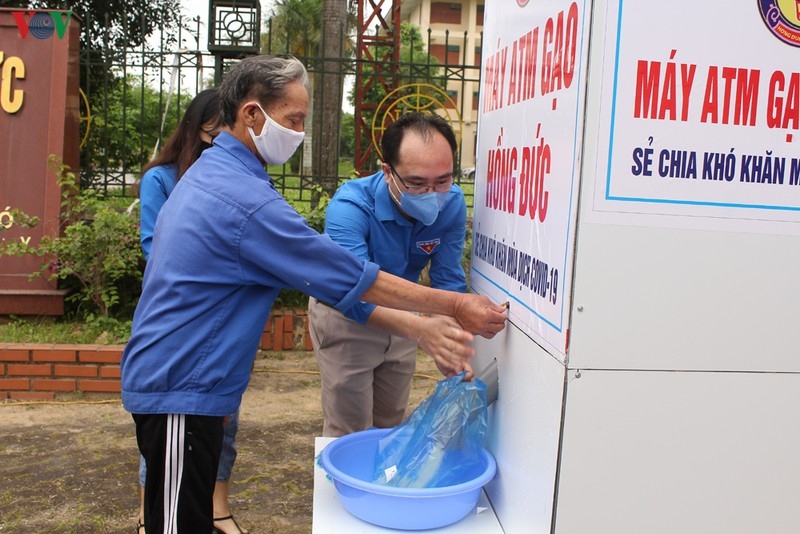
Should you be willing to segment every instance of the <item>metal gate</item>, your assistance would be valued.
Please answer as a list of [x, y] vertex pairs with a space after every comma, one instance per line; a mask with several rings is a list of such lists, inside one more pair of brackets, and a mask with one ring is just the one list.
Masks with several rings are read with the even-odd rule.
[[[268, 169], [278, 189], [295, 207], [312, 206], [319, 197], [319, 182], [326, 179], [339, 182], [377, 170], [377, 156], [373, 147], [389, 117], [402, 111], [439, 108], [438, 112], [449, 118], [460, 138], [460, 152], [456, 161], [457, 173], [471, 207], [473, 194], [470, 170], [474, 165], [474, 146], [480, 71], [480, 36], [440, 34], [429, 28], [420, 31], [404, 24], [406, 53], [398, 55], [390, 70], [399, 74], [380, 82], [385, 86], [382, 93], [372, 94], [368, 75], [378, 70], [375, 63], [386, 58], [348, 57], [332, 61], [314, 55], [315, 48], [307, 23], [302, 31], [271, 18], [259, 26], [260, 50], [264, 53], [290, 53], [305, 63], [311, 77], [333, 67], [346, 82], [344, 91], [368, 106], [361, 107], [345, 102], [340, 131], [332, 132], [322, 123], [317, 131], [337, 136], [340, 161], [337, 176], [320, 176], [311, 166], [311, 147], [305, 146], [285, 165]], [[143, 166], [158, 150], [174, 128], [190, 100], [198, 91], [216, 84], [226, 65], [240, 57], [233, 51], [215, 55], [207, 50], [208, 21], [199, 16], [146, 38], [140, 46], [115, 49], [107, 47], [82, 50], [80, 57], [82, 101], [81, 183], [108, 196], [129, 196]], [[356, 140], [355, 114], [368, 126]], [[360, 35], [379, 34], [386, 28], [359, 29]], [[343, 50], [353, 50], [351, 39], [341, 45]], [[81, 31], [89, 31], [94, 26], [86, 20]], [[367, 146], [356, 158], [356, 146]], [[226, 13], [216, 12], [210, 17], [220, 19]], [[387, 64], [380, 63], [381, 70], [386, 71]], [[310, 121], [322, 121], [321, 117], [312, 117]]]

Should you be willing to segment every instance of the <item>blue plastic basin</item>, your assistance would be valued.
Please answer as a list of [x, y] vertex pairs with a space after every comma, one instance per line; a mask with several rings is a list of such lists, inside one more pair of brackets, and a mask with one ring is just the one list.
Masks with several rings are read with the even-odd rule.
[[496, 461], [488, 451], [483, 450], [484, 462], [471, 473], [465, 475], [463, 482], [449, 486], [432, 488], [407, 488], [387, 486], [373, 483], [374, 466], [378, 443], [391, 429], [371, 429], [340, 437], [326, 446], [321, 455], [320, 462], [324, 470], [331, 476], [341, 503], [348, 512], [362, 520], [382, 527], [404, 530], [422, 530], [443, 527], [459, 521], [474, 509], [483, 486], [493, 478], [496, 472]]

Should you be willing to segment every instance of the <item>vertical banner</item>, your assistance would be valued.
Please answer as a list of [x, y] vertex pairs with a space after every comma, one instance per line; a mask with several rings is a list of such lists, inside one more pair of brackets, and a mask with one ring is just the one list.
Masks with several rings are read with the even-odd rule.
[[724, 4], [676, 0], [665, 10], [650, 2], [619, 0], [609, 2], [606, 23], [600, 115], [600, 131], [593, 207], [587, 219], [591, 222], [794, 235], [800, 234], [800, 49], [800, 2], [793, 0], [743, 0]]
[[482, 71], [478, 125], [471, 287], [498, 302], [509, 301], [511, 322], [563, 363], [566, 358], [581, 150], [582, 144], [589, 15], [587, 2], [552, 1], [545, 2], [486, 0], [482, 49]]

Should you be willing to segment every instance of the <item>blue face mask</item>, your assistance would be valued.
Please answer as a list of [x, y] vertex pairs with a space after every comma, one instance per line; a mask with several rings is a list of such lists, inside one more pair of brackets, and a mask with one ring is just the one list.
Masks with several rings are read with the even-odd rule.
[[[392, 195], [402, 211], [424, 225], [429, 226], [434, 223], [450, 192], [432, 192], [412, 195], [400, 190], [400, 202]], [[395, 180], [394, 174], [390, 173], [397, 188], [400, 189]], [[389, 192], [392, 194], [390, 188]]]
[[449, 193], [432, 192], [428, 193], [413, 195], [401, 191], [401, 196], [400, 207], [404, 212], [424, 225], [429, 226], [434, 223], [438, 216], [440, 210]]

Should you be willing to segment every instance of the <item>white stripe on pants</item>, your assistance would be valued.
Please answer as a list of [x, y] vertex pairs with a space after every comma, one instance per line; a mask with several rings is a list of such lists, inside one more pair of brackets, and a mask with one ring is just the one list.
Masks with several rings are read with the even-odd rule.
[[178, 502], [183, 471], [184, 458], [185, 414], [167, 414], [167, 420], [165, 466], [164, 471], [164, 534], [177, 534], [178, 530], [177, 523], [177, 516]]

